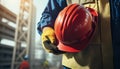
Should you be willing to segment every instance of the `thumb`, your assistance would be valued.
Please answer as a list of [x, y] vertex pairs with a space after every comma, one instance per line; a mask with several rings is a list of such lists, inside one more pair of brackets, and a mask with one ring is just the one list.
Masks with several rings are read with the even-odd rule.
[[50, 35], [48, 38], [53, 45], [55, 42], [55, 35]]

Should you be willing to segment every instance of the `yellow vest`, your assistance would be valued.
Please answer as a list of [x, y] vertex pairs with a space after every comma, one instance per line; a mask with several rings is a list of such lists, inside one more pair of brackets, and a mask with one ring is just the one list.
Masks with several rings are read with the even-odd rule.
[[110, 20], [110, 11], [109, 0], [67, 0], [68, 5], [71, 4], [75, 3], [82, 4], [86, 7], [89, 7], [93, 8], [97, 11], [99, 15], [98, 20], [98, 27], [95, 35], [93, 39], [89, 45], [88, 48], [87, 48], [81, 52], [77, 53], [69, 53], [63, 54], [63, 58], [62, 63], [63, 65], [68, 67], [72, 69], [113, 69], [113, 57], [112, 46], [111, 35]]

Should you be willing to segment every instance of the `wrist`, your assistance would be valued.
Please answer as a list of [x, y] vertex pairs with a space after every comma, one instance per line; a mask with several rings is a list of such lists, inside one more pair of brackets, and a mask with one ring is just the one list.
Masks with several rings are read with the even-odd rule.
[[43, 31], [49, 30], [53, 30], [53, 28], [51, 27], [45, 27], [44, 26]]

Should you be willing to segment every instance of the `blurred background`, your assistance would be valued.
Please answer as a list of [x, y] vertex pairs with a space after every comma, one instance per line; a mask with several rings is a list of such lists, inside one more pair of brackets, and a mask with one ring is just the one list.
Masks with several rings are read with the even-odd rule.
[[40, 19], [41, 15], [41, 14], [45, 8], [46, 5], [48, 0], [0, 0], [0, 69], [18, 69], [19, 66], [22, 61], [24, 61], [24, 56], [27, 55], [28, 55], [28, 60], [30, 64], [30, 69], [62, 69], [61, 62], [61, 55], [57, 55], [50, 54], [45, 52], [41, 45], [41, 41], [40, 36], [37, 31], [37, 24]]

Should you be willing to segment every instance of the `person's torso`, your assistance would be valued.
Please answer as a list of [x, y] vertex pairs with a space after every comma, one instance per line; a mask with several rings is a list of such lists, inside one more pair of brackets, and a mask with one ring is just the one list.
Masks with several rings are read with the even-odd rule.
[[[97, 49], [95, 45], [98, 45], [98, 46], [101, 45], [101, 40], [100, 42], [101, 37], [100, 32], [101, 34], [100, 30], [100, 26], [99, 25], [96, 31], [95, 35], [93, 39], [90, 43], [89, 47], [88, 48], [86, 52], [86, 48], [84, 51], [77, 53], [69, 53], [63, 54], [63, 59], [62, 64], [70, 68], [75, 69], [94, 69], [90, 67], [91, 63], [93, 62], [91, 62], [92, 60], [90, 59], [93, 59], [93, 53], [94, 55], [100, 54], [98, 55], [99, 57], [100, 55], [101, 54], [97, 53], [94, 54], [94, 51], [93, 50], [96, 49]], [[94, 9], [98, 12], [100, 16], [98, 22], [99, 20], [101, 21], [97, 23], [108, 23], [109, 25], [110, 21], [110, 13], [109, 0], [107, 0], [103, 2], [103, 0], [67, 0], [67, 4], [69, 4], [67, 5], [75, 3], [84, 5], [86, 7], [90, 7]], [[94, 48], [92, 49], [92, 45], [93, 45], [95, 46], [93, 46]], [[99, 69], [101, 68], [96, 68]], [[97, 59], [99, 59], [98, 57]], [[98, 64], [99, 66], [99, 63]]]

